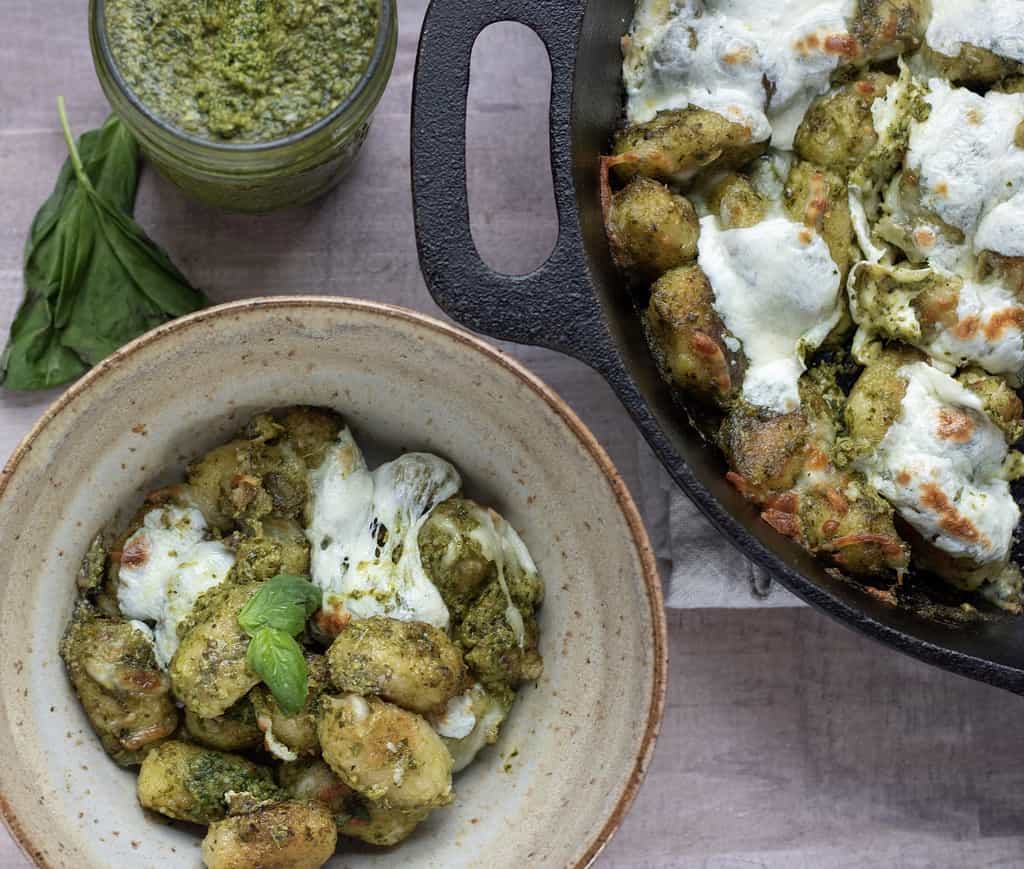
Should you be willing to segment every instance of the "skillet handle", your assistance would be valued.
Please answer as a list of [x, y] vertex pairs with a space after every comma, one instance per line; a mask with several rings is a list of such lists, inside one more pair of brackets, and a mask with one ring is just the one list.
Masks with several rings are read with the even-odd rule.
[[[573, 177], [571, 124], [576, 48], [587, 0], [433, 0], [426, 14], [421, 35], [415, 77], [412, 118], [412, 182], [416, 233], [422, 271], [432, 297], [448, 315], [471, 329], [499, 339], [547, 347], [574, 356], [599, 370], [606, 370], [615, 351], [591, 283], [583, 251]], [[545, 43], [551, 60], [550, 141], [559, 235], [552, 256], [532, 274], [511, 277], [491, 270], [481, 259], [471, 236], [466, 180], [466, 109], [472, 48], [480, 32], [494, 22], [515, 20], [533, 29]]]

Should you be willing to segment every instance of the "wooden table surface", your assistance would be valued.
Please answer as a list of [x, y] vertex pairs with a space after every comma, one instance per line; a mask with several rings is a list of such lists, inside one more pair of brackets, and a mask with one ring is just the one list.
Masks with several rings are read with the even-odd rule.
[[[662, 867], [828, 869], [832, 867], [1007, 867], [1024, 865], [1024, 702], [1011, 695], [932, 669], [866, 641], [809, 609], [677, 611], [670, 613], [671, 677], [665, 723], [649, 778], [629, 818], [598, 864], [604, 867]], [[193, 204], [148, 171], [144, 175], [137, 217], [191, 278], [217, 302], [261, 294], [312, 292], [375, 298], [438, 314], [423, 285], [415, 254], [408, 175], [409, 101], [418, 30], [426, 0], [399, 0], [402, 31], [395, 73], [357, 171], [338, 191], [313, 206], [263, 218], [228, 216]], [[100, 124], [107, 108], [91, 70], [84, 0], [3, 0], [3, 38], [0, 42], [0, 327], [5, 335], [22, 292], [20, 255], [31, 216], [52, 187], [63, 153], [53, 102], [62, 93], [78, 131]], [[499, 25], [480, 39], [471, 96], [470, 159], [475, 238], [495, 266], [523, 271], [540, 261], [551, 245], [554, 227], [545, 141], [547, 63], [537, 38], [515, 25]], [[510, 348], [572, 403], [610, 451], [637, 497], [664, 564], [669, 483], [605, 384], [585, 367], [546, 351]], [[0, 456], [8, 454], [54, 395], [16, 395], [0, 391]], [[0, 828], [0, 867], [29, 865]]]

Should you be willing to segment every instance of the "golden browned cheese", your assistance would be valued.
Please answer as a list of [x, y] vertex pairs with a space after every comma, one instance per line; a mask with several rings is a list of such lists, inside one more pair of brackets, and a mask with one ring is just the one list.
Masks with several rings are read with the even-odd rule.
[[921, 57], [932, 71], [955, 84], [981, 86], [989, 86], [1007, 77], [1020, 75], [1024, 69], [1024, 65], [986, 49], [964, 42], [958, 55], [953, 57], [940, 53], [925, 45], [921, 52]]
[[857, 13], [850, 31], [857, 41], [855, 61], [862, 63], [890, 59], [915, 50], [922, 42], [929, 15], [928, 0], [859, 0]]
[[168, 679], [158, 668], [150, 639], [127, 622], [105, 618], [87, 604], [79, 604], [60, 650], [73, 685], [89, 720], [108, 754], [121, 766], [141, 763], [148, 751], [172, 734], [178, 725], [179, 716], [170, 693]]
[[174, 819], [204, 824], [224, 818], [228, 812], [227, 793], [247, 794], [257, 801], [280, 798], [280, 790], [274, 782], [270, 770], [252, 763], [242, 757], [172, 740], [161, 744], [148, 754], [140, 769], [137, 785], [138, 799], [142, 806]]
[[421, 716], [376, 698], [347, 695], [339, 698], [325, 696], [321, 699], [318, 733], [324, 759], [344, 783], [367, 798], [386, 807], [405, 810], [422, 809], [446, 805], [453, 800], [451, 776], [452, 758], [441, 739]]
[[1012, 291], [1018, 301], [1024, 302], [1024, 257], [1005, 256], [989, 251], [983, 251], [979, 258], [979, 276], [982, 280], [992, 277], [1005, 287]]
[[170, 665], [170, 679], [175, 696], [189, 709], [202, 718], [215, 718], [221, 715], [260, 682], [260, 677], [249, 669], [246, 663], [249, 638], [238, 622], [238, 615], [243, 606], [262, 584], [258, 582], [238, 585], [228, 582], [205, 593], [200, 598], [193, 613], [194, 625], [183, 637]]
[[384, 617], [374, 617], [369, 619], [354, 621], [336, 637], [327, 654], [332, 685], [341, 692], [379, 696], [406, 709], [422, 713], [439, 710], [462, 689], [466, 674], [461, 653], [444, 632], [427, 623], [400, 621]]
[[308, 693], [304, 708], [295, 714], [287, 715], [281, 709], [266, 685], [259, 685], [250, 692], [256, 713], [256, 720], [261, 733], [266, 735], [266, 742], [269, 747], [275, 740], [299, 756], [312, 755], [319, 753], [316, 711], [319, 697], [328, 686], [328, 670], [326, 656], [307, 652]]
[[318, 869], [333, 856], [337, 841], [337, 829], [331, 812], [320, 803], [287, 801], [255, 808], [252, 812], [229, 817], [211, 824], [202, 844], [202, 857], [208, 869]]
[[767, 143], [752, 143], [750, 128], [729, 121], [715, 112], [691, 106], [685, 109], [662, 111], [649, 123], [632, 125], [617, 133], [614, 148], [614, 156], [610, 161], [618, 178], [625, 182], [639, 175], [666, 182], [685, 182], [701, 170], [738, 168], [766, 151]]
[[872, 72], [839, 87], [814, 101], [808, 110], [796, 133], [794, 145], [797, 154], [801, 159], [843, 175], [847, 174], [858, 166], [878, 143], [872, 112], [872, 105], [876, 99], [884, 97], [888, 86], [895, 81], [895, 77], [885, 73]]
[[638, 177], [613, 195], [607, 223], [607, 234], [612, 254], [619, 268], [638, 283], [648, 285], [670, 269], [690, 262], [696, 259], [699, 224], [695, 210], [689, 200], [674, 193], [661, 183], [644, 177]]
[[714, 295], [708, 279], [698, 265], [689, 265], [670, 271], [654, 284], [643, 321], [649, 344], [664, 378], [686, 392], [723, 405], [740, 385], [745, 364], [741, 353], [732, 351], [725, 345], [726, 330], [714, 307]]
[[713, 187], [707, 199], [708, 210], [717, 217], [723, 229], [750, 227], [762, 221], [767, 214], [768, 202], [755, 190], [748, 177], [737, 173], [729, 173]]

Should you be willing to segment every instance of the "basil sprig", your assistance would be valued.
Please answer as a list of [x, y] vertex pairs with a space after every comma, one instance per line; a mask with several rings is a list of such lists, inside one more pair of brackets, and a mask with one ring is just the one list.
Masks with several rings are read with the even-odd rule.
[[206, 300], [131, 218], [138, 180], [139, 148], [123, 123], [111, 116], [100, 129], [85, 133], [76, 144], [70, 131], [62, 99], [58, 99], [58, 111], [69, 154], [59, 174], [54, 191], [39, 210], [31, 226], [24, 255], [25, 297], [12, 324], [8, 343], [0, 358], [0, 383], [12, 389], [37, 389], [57, 386], [73, 379], [120, 347], [152, 327], [205, 306]]
[[322, 591], [302, 576], [280, 574], [268, 580], [244, 606], [238, 616], [239, 624], [251, 638], [246, 655], [247, 666], [262, 679], [285, 714], [296, 714], [304, 708], [308, 694], [308, 669], [302, 648], [294, 637], [302, 631], [306, 621], [321, 605]]

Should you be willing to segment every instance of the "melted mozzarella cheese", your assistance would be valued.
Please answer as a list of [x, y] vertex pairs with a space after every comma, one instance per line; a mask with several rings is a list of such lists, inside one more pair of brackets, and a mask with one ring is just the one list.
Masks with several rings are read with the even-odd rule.
[[189, 614], [199, 596], [223, 581], [234, 564], [234, 555], [219, 541], [205, 540], [207, 525], [202, 513], [195, 509], [170, 506], [153, 509], [146, 514], [143, 525], [125, 541], [118, 576], [118, 604], [127, 619], [156, 622], [153, 633], [156, 656], [161, 667], [166, 668], [178, 646], [177, 627]]
[[1024, 119], [1024, 94], [989, 93], [983, 97], [963, 88], [953, 88], [943, 79], [931, 79], [926, 99], [932, 110], [927, 120], [913, 125], [905, 163], [918, 177], [922, 203], [948, 224], [961, 230], [971, 240], [985, 214], [1024, 189], [1024, 150], [1015, 143], [1016, 130]]
[[950, 556], [971, 558], [977, 565], [1006, 561], [1020, 513], [1002, 473], [1008, 451], [1002, 434], [983, 412], [981, 400], [950, 377], [923, 362], [901, 367], [899, 374], [908, 382], [899, 415], [876, 450], [862, 465], [869, 481], [924, 538]]
[[858, 263], [851, 272], [851, 279], [848, 284], [851, 313], [863, 332], [860, 340], [867, 340], [875, 333], [910, 344], [929, 354], [937, 366], [954, 370], [972, 361], [991, 373], [1005, 375], [1015, 385], [1019, 385], [1024, 374], [1024, 311], [1013, 292], [995, 283], [979, 283], [964, 279], [958, 293], [955, 324], [926, 339], [915, 302], [923, 287], [936, 273], [931, 269], [879, 266], [892, 281], [881, 292], [871, 280], [861, 285], [857, 278], [866, 264]]
[[659, 111], [695, 105], [715, 112], [750, 129], [753, 143], [771, 138], [773, 146], [791, 149], [796, 130], [812, 100], [829, 89], [829, 79], [849, 41], [847, 21], [854, 12], [855, 0], [778, 0], [770, 5], [757, 0], [640, 0], [625, 52], [624, 75], [629, 99], [627, 109], [630, 122], [641, 123], [651, 120]]
[[1024, 312], [1013, 292], [997, 284], [988, 283], [982, 284], [966, 281], [960, 291], [957, 312], [957, 326], [941, 331], [936, 339], [921, 347], [934, 356], [958, 367], [970, 361], [975, 362], [990, 373], [1007, 375], [1014, 385], [1019, 385], [1024, 368], [1024, 335], [1020, 329], [1024, 319]]
[[1007, 200], [993, 207], [980, 221], [975, 239], [975, 246], [978, 251], [986, 250], [1000, 253], [1007, 256], [1024, 257], [1024, 189]]
[[863, 254], [869, 263], [879, 263], [886, 255], [888, 251], [874, 243], [872, 236], [869, 222], [860, 189], [852, 185], [848, 188], [848, 202], [855, 236]]
[[370, 472], [350, 432], [345, 429], [320, 466], [311, 473], [312, 520], [305, 533], [311, 544], [311, 570], [313, 581], [325, 591], [324, 609], [345, 610], [358, 619], [382, 614], [395, 619], [427, 622], [443, 629], [448, 627], [449, 614], [440, 594], [422, 568], [418, 544], [419, 531], [434, 507], [456, 494], [462, 483], [457, 471], [447, 462], [430, 454], [409, 453]]
[[932, 0], [932, 14], [926, 33], [926, 42], [934, 50], [951, 57], [958, 56], [966, 43], [1024, 63], [1024, 0]]
[[702, 218], [698, 261], [712, 285], [716, 309], [728, 330], [742, 345], [748, 364], [742, 388], [743, 397], [751, 404], [785, 414], [799, 408], [798, 379], [805, 369], [804, 356], [821, 344], [840, 319], [839, 293], [840, 283], [839, 272], [823, 239], [800, 224], [776, 216], [750, 227], [722, 230], [713, 216]]
[[432, 724], [438, 734], [449, 739], [463, 739], [471, 734], [476, 724], [476, 716], [474, 712], [474, 699], [472, 690], [464, 694], [455, 696], [449, 700], [442, 715], [433, 720]]
[[[509, 711], [480, 685], [476, 683], [469, 691], [449, 703], [449, 710], [454, 702], [461, 711], [458, 725], [442, 724], [448, 717], [448, 712], [434, 723], [434, 727], [445, 740], [445, 744], [453, 759], [453, 773], [457, 773], [469, 766], [484, 747], [497, 741], [499, 730]], [[462, 735], [452, 737], [446, 730]]]

